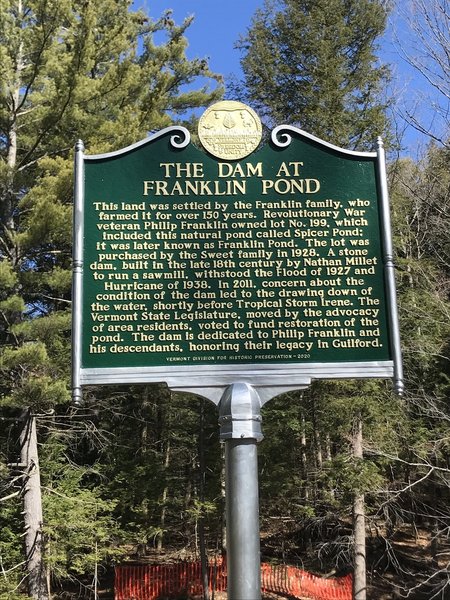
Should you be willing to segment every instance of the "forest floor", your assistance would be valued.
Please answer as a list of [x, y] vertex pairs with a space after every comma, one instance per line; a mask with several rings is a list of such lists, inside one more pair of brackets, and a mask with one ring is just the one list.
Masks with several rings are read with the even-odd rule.
[[[450, 546], [446, 540], [441, 539], [438, 554], [428, 529], [414, 529], [409, 526], [400, 526], [393, 535], [388, 536], [378, 530], [371, 532], [367, 540], [368, 587], [367, 592], [367, 600], [399, 600], [404, 597], [410, 600], [443, 600], [450, 599], [450, 573], [448, 567], [450, 563]], [[336, 572], [319, 559], [320, 553], [314, 545], [301, 556], [297, 547], [291, 555], [293, 544], [285, 550], [284, 562], [276, 555], [273, 535], [262, 535], [262, 561], [269, 562], [290, 564], [319, 576], [334, 577], [346, 574], [344, 569]], [[192, 555], [168, 548], [161, 552], [156, 552], [153, 548], [130, 547], [126, 561], [132, 564], [165, 564], [192, 559]], [[113, 573], [109, 573], [104, 580], [99, 596], [99, 600], [114, 600], [114, 586]], [[265, 594], [262, 600], [295, 600], [291, 597], [278, 594]], [[216, 592], [213, 600], [227, 600], [226, 593]], [[437, 559], [433, 560], [432, 551], [436, 552]], [[440, 586], [442, 590], [438, 592]]]
[[450, 600], [450, 547], [448, 539], [433, 539], [430, 528], [424, 529], [407, 526], [399, 526], [389, 542], [385, 537], [374, 538], [368, 542], [369, 551], [368, 560], [369, 571], [368, 576], [368, 600], [396, 600], [402, 598], [410, 600]]
[[[382, 524], [378, 525], [372, 523], [372, 528], [367, 531], [366, 543], [367, 559], [367, 600], [399, 600], [403, 598], [410, 600], [450, 600], [450, 537], [432, 538], [432, 523], [425, 523], [423, 527], [404, 524], [397, 525], [393, 531], [388, 532]], [[328, 536], [325, 527], [316, 538], [305, 541], [305, 531], [284, 531], [282, 535], [267, 536], [262, 535], [263, 560], [277, 559], [275, 542], [277, 537], [284, 539], [284, 562], [298, 567], [318, 576], [327, 577], [337, 577], [351, 572], [351, 523], [341, 525], [341, 529], [331, 527]], [[338, 568], [333, 568], [333, 564], [339, 564]], [[328, 543], [327, 538], [334, 540]]]

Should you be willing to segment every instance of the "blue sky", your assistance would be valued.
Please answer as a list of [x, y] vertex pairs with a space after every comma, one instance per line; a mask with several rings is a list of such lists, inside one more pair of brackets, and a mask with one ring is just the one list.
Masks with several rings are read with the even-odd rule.
[[[155, 20], [168, 8], [173, 9], [173, 17], [176, 23], [181, 23], [186, 16], [194, 15], [194, 21], [186, 33], [189, 43], [187, 54], [189, 58], [208, 58], [211, 69], [228, 79], [231, 75], [240, 76], [240, 52], [233, 47], [240, 35], [245, 33], [257, 8], [263, 6], [263, 0], [142, 0], [137, 3]], [[386, 93], [397, 96], [400, 107], [405, 103], [414, 103], [417, 94], [424, 93], [424, 82], [418, 73], [410, 67], [401, 55], [396, 40], [399, 32], [408, 45], [407, 27], [404, 21], [404, 9], [392, 14], [382, 45], [381, 59], [392, 65], [394, 77], [392, 87]], [[420, 153], [426, 140], [411, 128], [402, 123], [406, 128], [404, 141], [405, 153], [414, 156]], [[407, 0], [398, 0], [399, 9], [405, 8]], [[426, 111], [426, 104], [422, 102], [421, 110]]]
[[239, 52], [234, 49], [234, 45], [240, 34], [245, 32], [256, 9], [263, 4], [262, 0], [147, 0], [142, 3], [148, 14], [153, 18], [157, 18], [168, 8], [173, 9], [173, 17], [176, 23], [181, 23], [186, 16], [195, 15], [194, 21], [186, 33], [189, 43], [188, 58], [202, 58], [209, 57], [209, 63], [212, 70], [227, 77], [231, 74], [239, 72]]

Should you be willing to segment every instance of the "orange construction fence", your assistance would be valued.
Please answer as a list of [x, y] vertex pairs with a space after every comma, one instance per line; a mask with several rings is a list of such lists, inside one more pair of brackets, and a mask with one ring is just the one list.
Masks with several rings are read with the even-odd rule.
[[[181, 562], [172, 564], [158, 565], [125, 565], [117, 566], [115, 570], [115, 600], [158, 600], [162, 598], [176, 598], [183, 594], [187, 596], [200, 596], [203, 591], [200, 562]], [[324, 579], [297, 568], [284, 565], [274, 566], [263, 562], [261, 569], [262, 592], [270, 592], [283, 594], [300, 599], [321, 600], [352, 600], [352, 576], [348, 575], [344, 577]], [[227, 576], [226, 561], [219, 560], [209, 562], [209, 588], [223, 593], [227, 588]]]

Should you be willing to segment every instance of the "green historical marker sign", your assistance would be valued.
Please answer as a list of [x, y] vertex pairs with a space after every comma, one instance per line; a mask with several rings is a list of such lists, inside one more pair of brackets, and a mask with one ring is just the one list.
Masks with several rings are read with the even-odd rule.
[[197, 387], [201, 385], [223, 385], [237, 379], [265, 385], [270, 377], [293, 384], [308, 377], [392, 377], [400, 364], [383, 152], [357, 153], [336, 148], [292, 127], [276, 128], [269, 143], [240, 160], [216, 158], [192, 146], [186, 129], [172, 127], [124, 150], [105, 155], [85, 156], [78, 148], [75, 269], [74, 388], [90, 383], [172, 381], [175, 387]]

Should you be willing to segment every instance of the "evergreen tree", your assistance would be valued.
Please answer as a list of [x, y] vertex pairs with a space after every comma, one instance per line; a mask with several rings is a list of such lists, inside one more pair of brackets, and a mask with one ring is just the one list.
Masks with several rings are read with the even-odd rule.
[[390, 548], [392, 564], [402, 559], [396, 556], [393, 544], [396, 536], [408, 525], [416, 533], [422, 528], [422, 545], [430, 557], [426, 569], [411, 570], [412, 580], [404, 584], [404, 594], [414, 594], [409, 588], [414, 588], [427, 597], [446, 596], [450, 584], [448, 572], [441, 559], [445, 550], [445, 532], [449, 526], [448, 443], [449, 358], [450, 320], [449, 237], [449, 150], [431, 145], [424, 160], [417, 163], [407, 160], [396, 161], [391, 170], [391, 192], [393, 219], [393, 229], [398, 268], [398, 289], [406, 384], [402, 423], [393, 421], [392, 428], [398, 435], [397, 446], [387, 449], [373, 447], [374, 453], [390, 464], [386, 499], [379, 505], [378, 514], [383, 516], [387, 525], [385, 544]]
[[384, 31], [386, 20], [385, 3], [377, 0], [266, 0], [262, 9], [257, 11], [246, 34], [242, 36], [237, 44], [243, 55], [241, 61], [244, 79], [239, 93], [265, 120], [270, 127], [284, 123], [298, 126], [308, 132], [342, 147], [363, 149], [372, 146], [378, 135], [387, 135], [388, 129], [385, 113], [385, 101], [379, 99], [388, 74], [386, 68], [379, 64], [376, 57], [377, 39]]
[[[144, 12], [131, 10], [128, 0], [6, 0], [1, 4], [0, 28], [0, 407], [28, 408], [36, 415], [63, 405], [69, 401], [71, 250], [72, 207], [72, 149], [78, 137], [83, 139], [89, 153], [114, 150], [143, 138], [147, 133], [188, 117], [190, 109], [208, 104], [221, 95], [217, 77], [211, 73], [205, 59], [188, 60], [185, 54], [187, 43], [185, 34], [192, 20], [176, 26], [169, 11], [154, 23]], [[67, 478], [64, 494], [70, 496], [85, 487], [86, 478]], [[13, 553], [2, 557], [4, 571], [21, 579]], [[58, 534], [53, 503], [44, 501], [53, 537]], [[210, 86], [195, 85], [198, 77], [217, 80]], [[102, 514], [111, 510], [111, 505], [100, 505]], [[61, 453], [70, 462], [71, 452]], [[18, 582], [10, 580], [11, 590]], [[17, 502], [12, 496], [6, 503]], [[54, 487], [46, 479], [49, 490]], [[96, 543], [103, 543], [100, 534]]]
[[161, 552], [166, 547], [176, 547], [178, 552], [196, 554], [200, 545], [200, 521], [205, 518], [209, 548], [217, 547], [220, 524], [220, 513], [218, 504], [220, 464], [216, 407], [208, 402], [202, 411], [198, 398], [185, 394], [172, 394], [166, 386], [151, 385], [132, 388], [130, 392], [95, 399], [102, 408], [97, 418], [97, 428], [108, 431], [110, 439], [100, 456], [99, 467], [106, 478], [102, 496], [116, 502], [115, 516], [126, 533], [125, 539], [149, 551]]
[[[54, 373], [69, 366], [67, 349], [53, 339], [52, 333], [64, 331], [67, 338], [69, 328], [72, 176], [71, 150], [77, 137], [84, 139], [89, 152], [109, 151], [141, 139], [148, 131], [169, 125], [173, 116], [182, 115], [187, 109], [209, 103], [220, 91], [205, 90], [182, 92], [181, 88], [199, 76], [211, 75], [204, 60], [189, 61], [183, 54], [187, 44], [184, 33], [190, 21], [176, 27], [168, 13], [155, 24], [140, 12], [130, 12], [125, 0], [103, 0], [99, 2], [60, 2], [11, 0], [3, 11], [0, 26], [0, 194], [2, 229], [0, 233], [0, 276], [4, 282], [1, 303], [1, 341], [5, 343], [3, 366], [13, 374], [14, 385], [7, 378], [4, 395], [11, 394], [17, 404], [51, 404], [67, 399], [60, 382], [52, 383]], [[154, 43], [155, 32], [163, 32], [168, 40], [159, 46]], [[26, 347], [19, 344], [23, 339], [29, 342]], [[39, 367], [39, 382], [35, 377]]]

